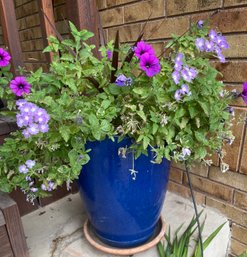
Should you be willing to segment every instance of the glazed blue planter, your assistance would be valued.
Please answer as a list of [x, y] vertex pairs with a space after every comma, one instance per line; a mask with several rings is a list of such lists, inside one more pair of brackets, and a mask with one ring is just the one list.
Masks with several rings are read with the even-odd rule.
[[109, 245], [120, 248], [128, 248], [140, 245], [152, 237], [159, 219], [167, 188], [169, 174], [170, 162], [165, 158], [161, 164], [154, 164], [150, 162], [153, 153], [149, 150], [149, 156], [141, 155], [138, 159], [134, 161], [134, 169], [139, 172], [132, 175], [130, 170], [133, 169], [133, 157], [132, 153], [127, 153], [125, 158], [118, 155], [118, 148], [131, 145], [130, 139], [127, 138], [119, 143], [113, 142], [109, 139], [99, 142], [88, 142], [87, 149], [93, 149], [89, 154], [91, 158], [90, 162], [84, 166], [79, 178], [80, 191], [92, 228], [100, 240]]

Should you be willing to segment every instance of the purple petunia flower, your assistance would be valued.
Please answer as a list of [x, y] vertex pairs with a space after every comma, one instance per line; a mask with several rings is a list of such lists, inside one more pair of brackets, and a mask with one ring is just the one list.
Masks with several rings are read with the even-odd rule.
[[204, 21], [203, 20], [199, 20], [197, 23], [197, 27], [200, 28], [202, 28], [204, 24]]
[[174, 71], [172, 74], [172, 77], [175, 84], [179, 84], [180, 80], [180, 76], [181, 77], [179, 72], [178, 71]]
[[156, 74], [160, 72], [161, 67], [159, 61], [159, 60], [156, 56], [146, 53], [142, 55], [140, 59], [140, 68], [144, 71], [145, 71], [147, 76], [149, 77], [153, 77]]
[[112, 58], [112, 51], [111, 50], [107, 50], [107, 58], [110, 59]]
[[11, 57], [10, 57], [9, 53], [2, 48], [0, 48], [0, 67], [5, 67], [9, 65]]
[[243, 85], [243, 90], [241, 94], [241, 96], [246, 104], [247, 104], [247, 82], [244, 82]]
[[33, 160], [27, 160], [25, 164], [26, 164], [27, 167], [31, 169], [32, 168], [36, 165], [36, 162]]
[[198, 50], [203, 51], [205, 50], [205, 43], [204, 45], [205, 41], [204, 38], [197, 38], [195, 42], [196, 46]]
[[19, 172], [25, 174], [28, 172], [28, 169], [26, 165], [20, 165], [19, 168]]
[[30, 92], [31, 85], [26, 81], [25, 77], [21, 76], [17, 76], [15, 79], [10, 82], [10, 88], [14, 94], [18, 96], [22, 96], [24, 94], [29, 94]]
[[144, 54], [148, 53], [150, 55], [155, 55], [155, 53], [153, 47], [151, 45], [147, 44], [143, 41], [141, 41], [137, 43], [137, 46], [135, 50], [135, 55], [140, 59]]

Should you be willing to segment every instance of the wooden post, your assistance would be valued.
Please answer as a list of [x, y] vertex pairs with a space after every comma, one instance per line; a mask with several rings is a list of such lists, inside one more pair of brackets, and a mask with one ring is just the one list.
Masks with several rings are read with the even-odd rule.
[[[48, 40], [46, 39], [50, 36], [56, 36], [55, 32], [53, 28], [55, 28], [55, 23], [52, 0], [38, 0], [39, 7], [39, 11], [41, 24], [42, 34], [44, 42], [45, 47], [46, 46], [48, 45]], [[46, 53], [46, 57], [48, 62], [51, 62], [53, 57], [53, 54], [51, 53]], [[49, 22], [48, 20], [49, 18]]]
[[73, 22], [78, 29], [86, 29], [94, 33], [95, 36], [89, 40], [90, 44], [94, 44], [96, 47], [94, 54], [98, 57], [99, 57], [99, 53], [97, 49], [99, 48], [99, 33], [98, 18], [96, 0], [66, 0], [67, 18], [72, 22]]
[[22, 56], [22, 52], [20, 42], [19, 36], [16, 19], [14, 1], [12, 0], [0, 0], [0, 17], [3, 33], [4, 41], [7, 46], [8, 46], [12, 59], [11, 58], [12, 66], [12, 70], [16, 75], [17, 73], [17, 69], [19, 66], [23, 66]]
[[23, 227], [18, 209], [16, 203], [6, 194], [0, 192], [0, 209], [3, 215], [5, 222], [5, 224], [9, 239], [11, 247], [13, 251], [15, 257], [28, 257], [28, 250], [25, 238]]

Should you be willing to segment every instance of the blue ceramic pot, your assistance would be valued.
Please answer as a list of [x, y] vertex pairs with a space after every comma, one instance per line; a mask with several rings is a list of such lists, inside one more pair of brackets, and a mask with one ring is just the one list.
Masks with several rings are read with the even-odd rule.
[[[109, 139], [99, 142], [91, 142], [87, 144], [87, 149], [93, 149], [89, 154], [91, 158], [90, 162], [84, 166], [79, 178], [80, 192], [90, 221], [96, 235], [105, 243], [112, 246], [120, 248], [129, 248], [142, 244], [150, 238], [154, 232], [159, 219], [167, 188], [170, 162], [166, 159], [160, 164], [154, 164], [150, 162], [153, 153], [149, 150], [149, 156], [142, 155], [138, 159], [134, 161], [134, 168], [133, 166], [133, 157], [132, 153], [128, 153], [125, 158], [118, 155], [118, 148], [131, 145], [130, 139], [127, 138], [119, 143], [113, 142]], [[130, 172], [133, 167], [138, 173], [134, 174]]]

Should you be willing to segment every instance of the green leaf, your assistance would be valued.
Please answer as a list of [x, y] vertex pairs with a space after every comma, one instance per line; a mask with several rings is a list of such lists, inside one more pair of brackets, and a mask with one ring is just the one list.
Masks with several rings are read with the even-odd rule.
[[147, 120], [145, 114], [143, 110], [136, 111], [136, 112], [146, 123]]
[[68, 141], [70, 137], [70, 132], [69, 128], [65, 125], [63, 125], [59, 127], [59, 131], [61, 135], [65, 142], [69, 142]]

